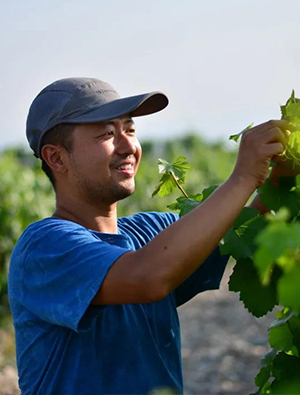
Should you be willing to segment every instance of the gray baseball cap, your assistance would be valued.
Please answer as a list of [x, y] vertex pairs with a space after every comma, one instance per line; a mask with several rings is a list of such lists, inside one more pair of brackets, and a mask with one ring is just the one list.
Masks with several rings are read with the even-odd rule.
[[168, 98], [162, 93], [157, 91], [124, 98], [121, 98], [112, 86], [105, 82], [92, 78], [67, 78], [56, 81], [49, 85], [40, 92], [31, 105], [27, 119], [26, 133], [29, 144], [33, 151], [36, 157], [41, 157], [41, 144], [43, 136], [51, 129], [59, 124], [66, 123], [74, 124], [91, 123], [105, 121], [119, 117], [128, 114], [133, 117], [151, 114], [159, 111], [165, 108], [168, 104]]

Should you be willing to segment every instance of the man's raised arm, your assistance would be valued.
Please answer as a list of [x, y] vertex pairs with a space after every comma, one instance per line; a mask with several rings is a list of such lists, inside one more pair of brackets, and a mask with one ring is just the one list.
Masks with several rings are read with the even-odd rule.
[[235, 220], [254, 191], [265, 182], [270, 162], [273, 157], [283, 152], [286, 144], [285, 134], [278, 126], [278, 122], [269, 121], [245, 132], [242, 138], [237, 161], [232, 174], [211, 196], [198, 207], [160, 233], [149, 243], [137, 251], [125, 253], [113, 264], [91, 304], [109, 304], [144, 303], [158, 301], [164, 298], [192, 274], [201, 265], [214, 249]]

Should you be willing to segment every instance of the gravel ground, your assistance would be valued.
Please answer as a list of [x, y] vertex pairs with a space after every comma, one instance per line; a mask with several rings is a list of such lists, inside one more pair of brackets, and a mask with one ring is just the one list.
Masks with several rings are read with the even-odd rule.
[[228, 266], [220, 290], [216, 291], [209, 291], [199, 295], [185, 305], [179, 308], [182, 336], [182, 348], [185, 388], [185, 395], [247, 395], [256, 391], [254, 379], [260, 368], [260, 359], [269, 351], [267, 327], [275, 319], [273, 314], [257, 319], [250, 314], [239, 300], [239, 295], [228, 291], [228, 278], [232, 269]]
[[[190, 302], [179, 308], [182, 334], [182, 347], [185, 387], [185, 395], [246, 395], [255, 391], [254, 378], [260, 367], [260, 359], [269, 350], [267, 340], [267, 327], [274, 319], [272, 314], [260, 319], [255, 319], [244, 308], [237, 295], [228, 291], [227, 286], [227, 281], [231, 271], [230, 266], [226, 272], [220, 290], [206, 292], [196, 297]], [[12, 361], [5, 363], [8, 358], [3, 358], [3, 347], [12, 339], [6, 334], [0, 333], [1, 346], [0, 363], [0, 395], [19, 395], [17, 383], [17, 374]]]

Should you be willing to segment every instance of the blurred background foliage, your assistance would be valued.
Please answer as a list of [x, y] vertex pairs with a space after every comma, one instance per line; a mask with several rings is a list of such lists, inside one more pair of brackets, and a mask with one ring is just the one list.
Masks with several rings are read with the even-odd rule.
[[212, 143], [206, 141], [196, 134], [187, 134], [183, 137], [174, 139], [159, 143], [151, 141], [146, 141], [142, 143], [143, 153], [143, 158], [136, 179], [136, 191], [132, 196], [119, 203], [118, 216], [129, 215], [141, 211], [167, 211], [167, 205], [175, 201], [180, 195], [179, 191], [163, 198], [156, 196], [153, 199], [151, 196], [161, 176], [158, 172], [157, 162], [159, 157], [169, 162], [173, 162], [178, 156], [184, 156], [191, 165], [191, 169], [186, 176], [185, 189], [188, 194], [193, 194], [201, 192], [203, 188], [215, 184], [219, 184], [225, 180], [231, 173], [236, 160], [237, 152], [237, 148], [233, 145], [231, 149], [222, 142]]
[[[0, 172], [1, 176], [0, 191], [0, 324], [10, 319], [7, 295], [7, 275], [11, 250], [23, 231], [29, 224], [52, 214], [55, 206], [55, 197], [50, 182], [40, 168], [40, 161], [33, 157], [32, 153], [21, 148], [12, 148], [0, 152]], [[229, 176], [233, 168], [236, 156], [236, 147], [230, 149], [223, 143], [210, 143], [202, 139], [199, 135], [185, 133], [184, 137], [162, 142], [144, 141], [142, 145], [143, 149], [143, 159], [136, 180], [136, 191], [132, 196], [119, 203], [118, 210], [118, 216], [130, 215], [139, 211], [166, 211], [167, 205], [174, 201], [180, 194], [175, 193], [162, 199], [157, 197], [151, 198], [152, 193], [160, 178], [158, 173], [157, 162], [158, 158], [162, 158], [170, 162], [174, 161], [178, 156], [185, 156], [191, 165], [187, 178], [185, 188], [188, 193], [194, 193], [201, 192], [204, 187], [214, 184], [219, 184]]]

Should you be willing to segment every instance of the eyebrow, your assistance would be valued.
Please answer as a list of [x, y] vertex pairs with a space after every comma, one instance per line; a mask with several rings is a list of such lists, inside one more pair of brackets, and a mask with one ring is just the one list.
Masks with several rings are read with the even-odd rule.
[[[106, 125], [109, 125], [114, 126], [117, 121], [119, 121], [119, 120], [117, 117], [116, 119], [107, 121], [104, 121], [105, 126]], [[134, 126], [134, 122], [132, 118], [129, 118], [124, 121], [122, 122], [125, 124], [133, 124]]]

